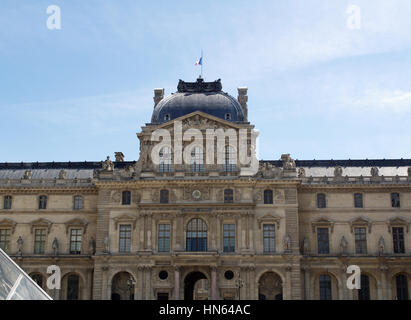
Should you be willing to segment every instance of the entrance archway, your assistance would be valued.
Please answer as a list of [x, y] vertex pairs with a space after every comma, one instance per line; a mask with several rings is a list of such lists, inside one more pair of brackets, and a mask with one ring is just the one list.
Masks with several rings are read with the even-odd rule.
[[[203, 273], [198, 271], [195, 271], [190, 273], [185, 277], [184, 282], [184, 300], [204, 299], [208, 296], [208, 282], [207, 278]], [[200, 282], [201, 279], [204, 282]]]
[[114, 300], [134, 300], [134, 292], [135, 282], [134, 278], [130, 273], [126, 272], [119, 272], [114, 276], [112, 280], [112, 284], [111, 299]]
[[282, 281], [279, 275], [273, 272], [266, 272], [260, 277], [258, 290], [259, 288], [259, 300], [283, 300], [282, 293]]

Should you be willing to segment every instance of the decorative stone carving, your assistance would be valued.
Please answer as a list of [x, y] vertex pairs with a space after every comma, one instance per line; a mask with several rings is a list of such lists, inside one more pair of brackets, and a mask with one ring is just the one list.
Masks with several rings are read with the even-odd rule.
[[296, 166], [295, 161], [291, 158], [290, 154], [284, 154], [281, 157], [282, 162], [283, 160], [283, 169], [288, 170], [292, 170], [296, 168]]
[[119, 191], [112, 191], [111, 197], [114, 202], [119, 202], [120, 200], [121, 195]]
[[221, 78], [213, 82], [204, 82], [204, 79], [200, 78], [198, 78], [196, 82], [186, 82], [180, 79], [177, 88], [178, 92], [189, 92], [193, 93], [204, 92], [218, 92], [222, 90]]
[[306, 255], [309, 253], [309, 241], [307, 237], [304, 237], [302, 245], [302, 252], [305, 256]]
[[278, 168], [272, 165], [271, 163], [266, 162], [264, 163], [260, 163], [259, 168], [259, 172], [258, 170], [257, 176], [265, 178], [274, 178], [280, 176], [281, 172], [280, 168]]
[[30, 170], [26, 170], [24, 174], [23, 179], [29, 180], [30, 178], [31, 180], [32, 175], [32, 171]]
[[298, 169], [298, 177], [300, 178], [304, 178], [306, 175], [305, 169], [301, 167]]
[[343, 255], [345, 255], [347, 252], [348, 243], [344, 236], [342, 236], [340, 243], [340, 253]]
[[124, 162], [124, 154], [121, 152], [115, 152], [115, 161], [118, 162]]
[[343, 170], [341, 166], [336, 166], [334, 170], [334, 177], [342, 177], [343, 174]]
[[283, 243], [284, 251], [288, 251], [291, 250], [291, 237], [289, 233], [288, 233], [284, 236]]
[[64, 170], [60, 170], [59, 175], [59, 179], [66, 179], [67, 177], [67, 172]]
[[93, 255], [95, 254], [96, 250], [96, 242], [94, 238], [92, 236], [89, 241], [89, 252]]
[[17, 255], [18, 254], [20, 256], [22, 256], [22, 251], [24, 242], [21, 236], [20, 235], [17, 241], [18, 251]]
[[114, 169], [114, 165], [112, 161], [111, 161], [109, 156], [107, 156], [107, 159], [103, 162], [102, 163], [102, 170], [107, 171], [113, 171]]
[[384, 254], [385, 246], [385, 242], [383, 237], [382, 235], [379, 239], [378, 244], [379, 255], [382, 256]]
[[379, 171], [378, 167], [372, 167], [370, 171], [371, 176], [374, 177], [378, 177], [379, 175]]
[[110, 240], [108, 234], [106, 237], [105, 235], [104, 242], [104, 253], [106, 254], [110, 253]]
[[57, 237], [56, 239], [55, 237], [52, 243], [52, 247], [54, 256], [57, 256], [58, 255], [59, 245]]

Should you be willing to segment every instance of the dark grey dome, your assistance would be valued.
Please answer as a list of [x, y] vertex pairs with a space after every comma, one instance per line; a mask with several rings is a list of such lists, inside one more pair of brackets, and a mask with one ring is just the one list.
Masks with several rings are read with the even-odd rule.
[[151, 123], [163, 123], [196, 111], [200, 111], [228, 121], [236, 122], [240, 122], [244, 121], [244, 114], [241, 106], [235, 98], [222, 91], [221, 81], [219, 80], [212, 82], [204, 82], [200, 77], [196, 82], [189, 83], [179, 80], [178, 91], [163, 99], [155, 106], [152, 117]]

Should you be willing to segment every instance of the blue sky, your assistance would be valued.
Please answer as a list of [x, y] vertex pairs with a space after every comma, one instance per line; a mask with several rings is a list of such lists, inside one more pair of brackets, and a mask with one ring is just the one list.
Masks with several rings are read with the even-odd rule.
[[[204, 49], [204, 76], [207, 81], [222, 78], [223, 90], [236, 97], [238, 86], [249, 86], [249, 119], [260, 132], [260, 159], [279, 159], [282, 153], [289, 153], [296, 159], [411, 158], [411, 2], [407, 0], [366, 0], [212, 1], [181, 1], [87, 0], [2, 0], [0, 14], [0, 99], [2, 147], [0, 151], [0, 162], [39, 161], [99, 161], [121, 150], [128, 160], [137, 160], [139, 147], [136, 134], [145, 123], [150, 121], [153, 104], [153, 88], [164, 87], [167, 95], [176, 90], [178, 79], [194, 82], [200, 71], [194, 64]], [[48, 30], [46, 8], [53, 4], [61, 6], [62, 30]], [[361, 28], [354, 30], [347, 28], [347, 8], [351, 3], [361, 8]]]

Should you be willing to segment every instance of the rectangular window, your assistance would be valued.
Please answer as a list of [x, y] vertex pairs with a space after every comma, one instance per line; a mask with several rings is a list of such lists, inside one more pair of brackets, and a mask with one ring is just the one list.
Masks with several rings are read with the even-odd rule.
[[37, 254], [44, 254], [45, 250], [46, 236], [46, 229], [35, 229], [34, 249], [34, 253]]
[[74, 210], [79, 210], [83, 209], [83, 197], [81, 196], [75, 196], [74, 199], [74, 207], [73, 205]]
[[129, 191], [123, 191], [122, 194], [122, 205], [130, 205], [131, 203], [131, 192]]
[[273, 224], [265, 224], [263, 227], [263, 238], [264, 252], [275, 252], [275, 225]]
[[317, 228], [317, 232], [318, 248], [318, 253], [321, 254], [329, 254], [329, 237], [328, 228]]
[[71, 229], [70, 234], [70, 254], [81, 254], [82, 238], [82, 229]]
[[233, 203], [233, 190], [231, 189], [225, 189], [224, 192], [224, 202], [227, 203]]
[[367, 252], [366, 230], [366, 228], [362, 227], [361, 227], [359, 228], [355, 228], [355, 250], [357, 254], [366, 254]]
[[12, 203], [12, 197], [7, 195], [4, 198], [4, 209], [11, 209]]
[[391, 199], [392, 207], [398, 207], [399, 209], [400, 205], [400, 194], [398, 193], [391, 193]]
[[317, 207], [320, 208], [326, 208], [326, 195], [321, 193], [322, 194], [317, 194]]
[[160, 190], [160, 203], [169, 203], [169, 191], [167, 190]]
[[224, 224], [223, 227], [223, 248], [224, 252], [234, 252], [235, 250], [235, 224]]
[[131, 244], [131, 225], [120, 225], [119, 244], [119, 252], [130, 252]]
[[158, 227], [158, 252], [169, 252], [170, 250], [170, 224], [159, 224]]
[[10, 243], [10, 229], [0, 229], [0, 248], [7, 253], [9, 249]]
[[40, 196], [39, 197], [39, 209], [46, 209], [47, 207], [47, 196], [43, 195], [42, 195]]
[[393, 227], [392, 229], [393, 237], [394, 253], [405, 253], [404, 240], [404, 231], [403, 227]]
[[359, 193], [355, 193], [354, 196], [354, 204], [355, 208], [363, 208], [363, 194]]

